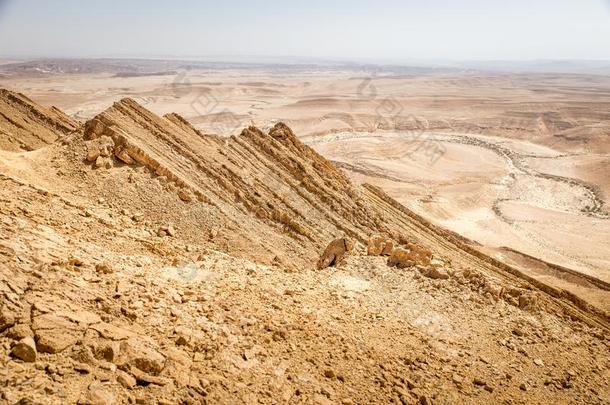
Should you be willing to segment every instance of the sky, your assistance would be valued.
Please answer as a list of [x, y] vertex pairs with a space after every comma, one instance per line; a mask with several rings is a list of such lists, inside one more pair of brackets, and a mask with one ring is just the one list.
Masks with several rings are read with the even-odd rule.
[[198, 1], [120, 0], [0, 0], [0, 57], [156, 57], [189, 58], [216, 56], [289, 57], [316, 58], [335, 60], [405, 61], [414, 60], [558, 60], [569, 59], [610, 60], [610, 0], [431, 0], [427, 1], [395, 0], [310, 0], [306, 1], [234, 0]]

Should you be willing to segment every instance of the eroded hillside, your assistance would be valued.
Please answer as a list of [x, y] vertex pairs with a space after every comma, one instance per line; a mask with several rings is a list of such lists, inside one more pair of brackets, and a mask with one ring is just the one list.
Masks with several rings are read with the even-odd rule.
[[[267, 133], [251, 127], [228, 139], [202, 134], [177, 114], [158, 117], [133, 101], [125, 98], [80, 127], [77, 122], [56, 141], [30, 152], [18, 152], [7, 143], [0, 152], [0, 344], [0, 396], [11, 404], [25, 398], [43, 403], [182, 403], [289, 402], [322, 403], [575, 402], [604, 403], [610, 400], [608, 315], [562, 290], [551, 288], [483, 255], [459, 237], [431, 225], [372, 186], [354, 187], [342, 172], [297, 139], [288, 127], [279, 123]], [[371, 236], [381, 234], [407, 254], [417, 249], [428, 253], [399, 267], [388, 267], [388, 258], [365, 248]], [[330, 241], [343, 236], [355, 245], [344, 261], [318, 271], [314, 265]], [[26, 110], [6, 110], [11, 122], [29, 119]], [[16, 97], [4, 91], [1, 97]]]

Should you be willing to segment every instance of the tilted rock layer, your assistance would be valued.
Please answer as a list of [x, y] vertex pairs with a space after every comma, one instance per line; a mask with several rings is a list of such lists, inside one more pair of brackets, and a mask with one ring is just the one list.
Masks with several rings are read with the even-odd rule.
[[55, 107], [45, 108], [35, 103], [23, 94], [11, 92], [0, 88], [0, 149], [15, 151], [26, 150], [33, 150], [53, 142], [61, 136], [77, 131], [81, 127], [80, 123], [74, 120]]

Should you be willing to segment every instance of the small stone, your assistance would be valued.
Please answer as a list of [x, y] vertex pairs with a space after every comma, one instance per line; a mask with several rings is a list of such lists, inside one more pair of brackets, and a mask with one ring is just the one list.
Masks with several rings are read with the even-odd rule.
[[32, 337], [26, 337], [20, 341], [13, 347], [11, 351], [11, 355], [23, 361], [28, 362], [35, 362], [37, 356], [36, 345]]
[[169, 225], [166, 230], [167, 234], [172, 237], [174, 237], [176, 235], [176, 231], [174, 227], [171, 225]]
[[72, 266], [79, 267], [83, 266], [84, 264], [83, 260], [79, 259], [81, 258], [74, 257], [70, 257], [68, 260], [68, 264]]
[[444, 269], [440, 268], [429, 268], [422, 272], [423, 276], [433, 279], [440, 279], [444, 280], [449, 278], [448, 274]]
[[5, 330], [11, 327], [15, 324], [15, 318], [14, 314], [5, 307], [1, 307], [3, 308], [0, 308], [0, 333], [1, 333]]
[[82, 374], [90, 374], [92, 371], [91, 366], [87, 365], [89, 364], [81, 363], [75, 363], [73, 367], [74, 370]]
[[119, 356], [120, 348], [119, 349], [120, 342], [109, 342], [109, 343], [98, 346], [95, 351], [95, 356], [96, 358], [105, 360], [109, 362], [115, 361], [115, 359]]
[[391, 255], [394, 245], [392, 240], [384, 237], [380, 235], [375, 235], [370, 238], [367, 242], [367, 255], [373, 256], [386, 255]]
[[131, 367], [131, 373], [134, 377], [136, 381], [145, 384], [152, 384], [162, 386], [164, 386], [170, 383], [170, 379], [162, 377], [154, 376], [142, 371], [138, 368], [134, 367]]
[[136, 386], [136, 382], [137, 383], [135, 378], [129, 374], [121, 370], [118, 370], [116, 379], [123, 387], [128, 389], [132, 389]]
[[333, 370], [329, 369], [328, 369], [324, 371], [324, 375], [325, 377], [330, 379], [334, 379], [336, 376]]
[[523, 391], [527, 391], [528, 389], [527, 385], [525, 383], [521, 383], [523, 384], [520, 384], [519, 388]]
[[78, 404], [83, 405], [112, 405], [116, 402], [113, 394], [105, 389], [103, 385], [98, 382], [95, 382], [90, 385], [87, 391], [81, 399], [79, 399]]
[[192, 202], [193, 200], [193, 196], [191, 192], [187, 189], [180, 189], [178, 193], [178, 197], [181, 198], [179, 199], [185, 202]]
[[474, 385], [481, 386], [485, 386], [486, 384], [487, 383], [483, 380], [479, 378], [474, 378], [473, 381]]
[[518, 328], [516, 328], [511, 332], [515, 335], [521, 337], [525, 336], [527, 334], [524, 331]]
[[131, 165], [135, 163], [135, 161], [129, 154], [127, 150], [123, 149], [116, 153], [115, 152], [115, 156], [120, 160], [126, 164]]
[[97, 149], [92, 149], [88, 150], [86, 157], [86, 160], [91, 163], [95, 162], [98, 158], [100, 155], [100, 150], [96, 148]]
[[538, 358], [537, 358], [533, 360], [534, 364], [536, 364], [538, 366], [543, 366], [544, 364], [542, 360]]
[[114, 272], [113, 268], [107, 263], [103, 262], [99, 263], [98, 262], [95, 266], [96, 272], [102, 274], [110, 274]]
[[26, 324], [17, 324], [9, 329], [6, 334], [9, 338], [16, 340], [20, 340], [27, 337], [33, 337], [34, 334], [30, 326]]
[[100, 168], [109, 169], [113, 167], [113, 163], [112, 159], [108, 157], [98, 156], [95, 162], [95, 166], [96, 168]]
[[418, 404], [423, 405], [431, 405], [431, 401], [424, 395], [421, 395], [418, 400]]
[[141, 341], [135, 338], [133, 338], [120, 342], [120, 354], [119, 358], [112, 361], [123, 369], [128, 365], [136, 367], [146, 373], [154, 375], [158, 374], [163, 370], [165, 362], [165, 357], [155, 350], [147, 346]]
[[171, 225], [167, 225], [169, 226], [162, 226], [158, 229], [157, 234], [158, 236], [162, 237], [166, 236], [170, 236], [172, 237], [176, 235], [176, 231], [174, 227]]
[[313, 399], [313, 403], [319, 405], [332, 405], [333, 402], [330, 400], [325, 396], [321, 394], [314, 394]]
[[428, 249], [413, 243], [407, 243], [407, 247], [395, 248], [387, 261], [388, 266], [394, 266], [400, 268], [405, 268], [417, 265], [429, 266], [433, 257], [432, 252]]

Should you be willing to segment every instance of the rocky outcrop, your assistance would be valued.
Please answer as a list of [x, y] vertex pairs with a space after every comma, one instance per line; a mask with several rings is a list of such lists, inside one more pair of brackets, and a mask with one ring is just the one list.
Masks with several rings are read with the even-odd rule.
[[388, 266], [395, 266], [399, 268], [411, 267], [416, 265], [429, 266], [432, 260], [432, 252], [428, 249], [413, 243], [408, 243], [406, 246], [395, 248], [388, 259]]
[[49, 144], [63, 136], [77, 131], [81, 128], [81, 124], [71, 118], [55, 107], [47, 108], [36, 103], [24, 95], [4, 89], [0, 89], [0, 149], [11, 151], [33, 150]]
[[388, 256], [392, 254], [394, 247], [394, 243], [392, 239], [379, 235], [375, 235], [370, 238], [367, 242], [367, 254], [372, 256], [376, 256], [383, 255]]

